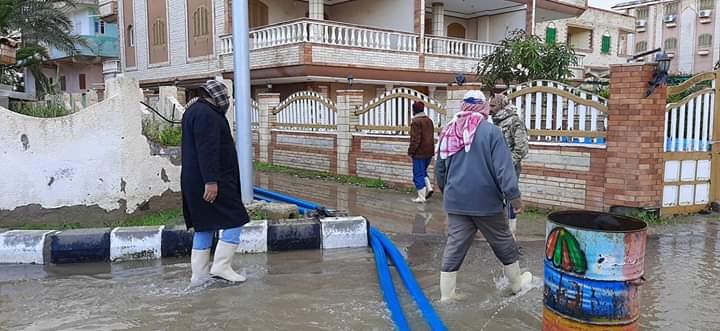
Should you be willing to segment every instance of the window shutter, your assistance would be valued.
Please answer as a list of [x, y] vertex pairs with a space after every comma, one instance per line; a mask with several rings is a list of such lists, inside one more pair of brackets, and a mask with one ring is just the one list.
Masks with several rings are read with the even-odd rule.
[[603, 36], [602, 39], [601, 49], [601, 53], [605, 54], [609, 54], [610, 53], [611, 37], [609, 36]]
[[549, 44], [554, 44], [556, 41], [556, 28], [552, 28], [548, 27], [546, 30], [546, 43]]

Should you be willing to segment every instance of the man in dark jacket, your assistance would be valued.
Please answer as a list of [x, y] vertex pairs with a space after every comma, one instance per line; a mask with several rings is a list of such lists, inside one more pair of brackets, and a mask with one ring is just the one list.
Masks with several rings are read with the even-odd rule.
[[421, 102], [415, 102], [413, 105], [413, 117], [410, 130], [410, 145], [408, 149], [408, 155], [412, 158], [413, 168], [413, 178], [414, 184], [417, 190], [418, 197], [412, 201], [419, 203], [423, 203], [432, 196], [433, 191], [431, 183], [427, 173], [427, 170], [432, 160], [434, 153], [434, 125], [432, 120], [428, 117], [424, 111], [425, 105]]
[[[183, 203], [183, 213], [188, 229], [194, 228], [193, 250], [191, 256], [192, 277], [191, 286], [202, 284], [211, 276], [233, 282], [244, 282], [245, 278], [234, 271], [231, 266], [233, 257], [238, 245], [241, 227], [249, 221], [249, 217], [242, 202], [237, 155], [229, 124], [225, 115], [229, 107], [229, 99], [227, 87], [223, 83], [216, 80], [209, 80], [199, 90], [200, 96], [190, 102], [182, 120], [182, 163], [181, 184]], [[214, 231], [222, 230], [215, 252], [212, 268], [210, 268], [210, 248], [212, 244]]]

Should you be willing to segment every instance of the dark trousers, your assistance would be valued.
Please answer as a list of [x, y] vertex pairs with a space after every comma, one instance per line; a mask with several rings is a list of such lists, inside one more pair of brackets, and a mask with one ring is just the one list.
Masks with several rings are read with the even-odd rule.
[[413, 181], [415, 186], [418, 191], [426, 186], [424, 178], [428, 176], [427, 170], [432, 160], [432, 157], [425, 159], [419, 159], [413, 158], [412, 165], [413, 163]]
[[448, 235], [444, 255], [442, 269], [443, 272], [455, 272], [460, 268], [477, 231], [481, 232], [497, 257], [503, 265], [509, 265], [519, 260], [519, 251], [504, 215], [501, 213], [494, 216], [488, 216], [484, 217], [448, 214]]

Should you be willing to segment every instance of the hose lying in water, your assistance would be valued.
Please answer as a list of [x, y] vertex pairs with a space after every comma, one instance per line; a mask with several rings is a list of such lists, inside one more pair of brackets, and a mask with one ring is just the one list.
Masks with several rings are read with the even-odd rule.
[[[297, 206], [299, 213], [304, 215], [308, 214], [308, 209], [296, 203], [283, 199], [274, 192], [269, 191], [257, 188], [254, 188], [254, 199], [266, 202], [281, 202], [293, 204]], [[315, 210], [315, 208], [310, 208], [310, 210]], [[264, 193], [273, 193], [271, 194], [266, 194]]]
[[[408, 292], [413, 299], [420, 310], [422, 317], [424, 318], [431, 330], [448, 330], [437, 314], [414, 277], [404, 258], [389, 238], [376, 228], [370, 226], [370, 237], [373, 242], [377, 241], [381, 244], [395, 266]], [[376, 261], [379, 258], [376, 252]], [[381, 271], [378, 267], [378, 273]]]
[[388, 265], [385, 253], [385, 249], [377, 237], [378, 236], [370, 235], [371, 246], [375, 256], [375, 262], [379, 281], [383, 296], [390, 313], [392, 319], [396, 326], [397, 330], [401, 331], [410, 330], [408, 322], [405, 317], [396, 292]]
[[[394, 264], [408, 292], [419, 308], [422, 316], [433, 331], [438, 330], [446, 331], [447, 329], [424, 294], [403, 257], [393, 243], [382, 232], [371, 226], [369, 232], [370, 241], [375, 257], [379, 281], [386, 303], [398, 330], [409, 330], [409, 325], [402, 311], [387, 263], [386, 252]], [[255, 187], [254, 191], [255, 197], [263, 200], [278, 201], [297, 205], [300, 210], [314, 210], [326, 215], [328, 210], [316, 204], [287, 195]]]
[[256, 199], [273, 202], [272, 201], [282, 202], [296, 205], [300, 213], [307, 216], [324, 217], [329, 217], [336, 216], [334, 211], [318, 205], [314, 203], [290, 196], [258, 187], [254, 187], [253, 191]]

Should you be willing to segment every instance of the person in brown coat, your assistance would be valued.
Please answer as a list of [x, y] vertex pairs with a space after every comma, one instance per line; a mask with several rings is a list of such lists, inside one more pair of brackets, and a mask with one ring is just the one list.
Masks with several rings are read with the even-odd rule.
[[408, 155], [412, 158], [413, 168], [413, 180], [419, 196], [412, 201], [419, 203], [423, 203], [432, 196], [433, 191], [431, 183], [427, 173], [427, 170], [432, 160], [435, 151], [434, 142], [434, 122], [424, 113], [425, 105], [421, 102], [415, 102], [413, 105], [413, 117], [410, 130], [410, 145], [408, 149]]

